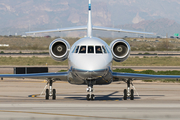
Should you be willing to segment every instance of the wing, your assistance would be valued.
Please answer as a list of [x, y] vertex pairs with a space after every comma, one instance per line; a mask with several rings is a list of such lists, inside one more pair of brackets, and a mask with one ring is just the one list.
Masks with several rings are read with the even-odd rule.
[[121, 32], [132, 33], [143, 34], [156, 35], [153, 33], [145, 32], [135, 31], [127, 30], [114, 28], [102, 27], [97, 26], [93, 26], [93, 29], [96, 30], [101, 30], [108, 31]]
[[26, 32], [26, 34], [30, 34], [41, 33], [54, 32], [58, 32], [67, 31], [80, 30], [87, 30], [87, 26], [77, 26], [79, 27], [75, 27], [63, 28], [53, 29], [49, 30], [35, 31], [30, 32]]
[[118, 81], [131, 78], [131, 79], [136, 80], [152, 79], [179, 79], [180, 77], [179, 75], [157, 75], [143, 74], [128, 73], [126, 73], [112, 72], [112, 73], [114, 80], [114, 81]]
[[69, 72], [59, 72], [55, 73], [42, 73], [28, 74], [0, 74], [0, 78], [26, 78], [41, 79], [50, 79], [62, 81], [67, 81], [68, 73]]

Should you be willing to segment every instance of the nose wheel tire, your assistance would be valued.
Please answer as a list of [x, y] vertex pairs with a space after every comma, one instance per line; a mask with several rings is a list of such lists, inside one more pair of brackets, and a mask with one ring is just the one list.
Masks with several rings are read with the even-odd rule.
[[94, 94], [91, 95], [91, 100], [94, 100], [95, 96], [94, 98]]
[[89, 93], [86, 98], [88, 101], [93, 100], [95, 99], [95, 95], [93, 94], [90, 95]]
[[86, 100], [87, 99], [89, 102], [90, 98], [90, 94], [87, 94]]

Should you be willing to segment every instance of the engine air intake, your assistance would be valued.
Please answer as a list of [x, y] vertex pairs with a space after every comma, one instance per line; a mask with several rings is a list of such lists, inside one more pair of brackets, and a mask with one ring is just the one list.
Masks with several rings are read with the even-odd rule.
[[63, 61], [67, 59], [69, 54], [70, 49], [70, 45], [69, 44], [66, 40], [62, 39], [57, 39], [53, 41], [52, 41], [49, 47], [49, 53], [52, 58], [57, 61]]
[[65, 44], [61, 42], [57, 42], [53, 45], [52, 50], [52, 51], [55, 55], [60, 56], [64, 55], [66, 52], [67, 48]]
[[119, 40], [114, 40], [110, 45], [111, 53], [112, 51], [113, 59], [117, 62], [122, 62], [128, 58], [130, 53], [130, 46], [128, 42], [122, 39], [117, 39]]

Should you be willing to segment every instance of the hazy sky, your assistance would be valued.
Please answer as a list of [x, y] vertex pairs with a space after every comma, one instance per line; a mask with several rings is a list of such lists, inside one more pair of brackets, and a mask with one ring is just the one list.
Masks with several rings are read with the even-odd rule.
[[[69, 27], [73, 26], [86, 25], [87, 23], [88, 4], [88, 0], [0, 0], [0, 32], [4, 34], [9, 33], [9, 31], [15, 31], [19, 32], [28, 30], [30, 24], [31, 30], [44, 29], [54, 28], [61, 27]], [[92, 0], [92, 10], [93, 24], [101, 26], [115, 26], [131, 24], [139, 23], [143, 21], [147, 21], [150, 20], [155, 21], [159, 19], [167, 19], [171, 21], [165, 24], [168, 25], [172, 25], [174, 20], [176, 23], [180, 23], [180, 0]]]

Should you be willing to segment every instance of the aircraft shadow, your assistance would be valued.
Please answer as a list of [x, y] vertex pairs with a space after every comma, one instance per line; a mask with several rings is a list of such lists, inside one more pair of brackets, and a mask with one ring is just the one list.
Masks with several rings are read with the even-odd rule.
[[[99, 101], [107, 100], [114, 101], [122, 101], [123, 99], [123, 95], [116, 95], [114, 94], [119, 93], [119, 91], [116, 91], [112, 93], [107, 95], [95, 95], [95, 99], [94, 101], [96, 101], [96, 100]], [[81, 95], [83, 94], [79, 95], [64, 95], [60, 94], [56, 96], [67, 96], [69, 97], [64, 97], [64, 99], [68, 99], [79, 100], [86, 100], [86, 95]], [[159, 97], [157, 96], [162, 97], [165, 95], [138, 95], [140, 96], [136, 95], [134, 97], [135, 101], [137, 99], [141, 99], [141, 97], [144, 97], [146, 96], [149, 97], [147, 96], [154, 97], [152, 96]], [[129, 97], [128, 99], [130, 99]]]
[[[122, 101], [123, 99], [123, 95], [119, 95], [115, 93], [119, 93], [119, 91], [116, 91], [107, 95], [95, 95], [95, 100], [93, 101], [109, 101], [107, 100], [112, 101]], [[80, 94], [56, 94], [57, 96], [62, 97], [63, 97], [63, 99], [79, 100], [86, 100], [86, 95]], [[139, 95], [134, 95], [134, 100], [141, 99], [141, 97], [163, 97], [166, 95], [141, 95], [137, 96]], [[37, 95], [31, 95], [27, 96], [30, 97], [35, 96], [35, 98], [39, 96], [39, 94]], [[128, 97], [127, 99], [129, 100], [130, 98]], [[12, 96], [15, 97], [17, 96]], [[9, 95], [8, 97], [10, 97]]]

